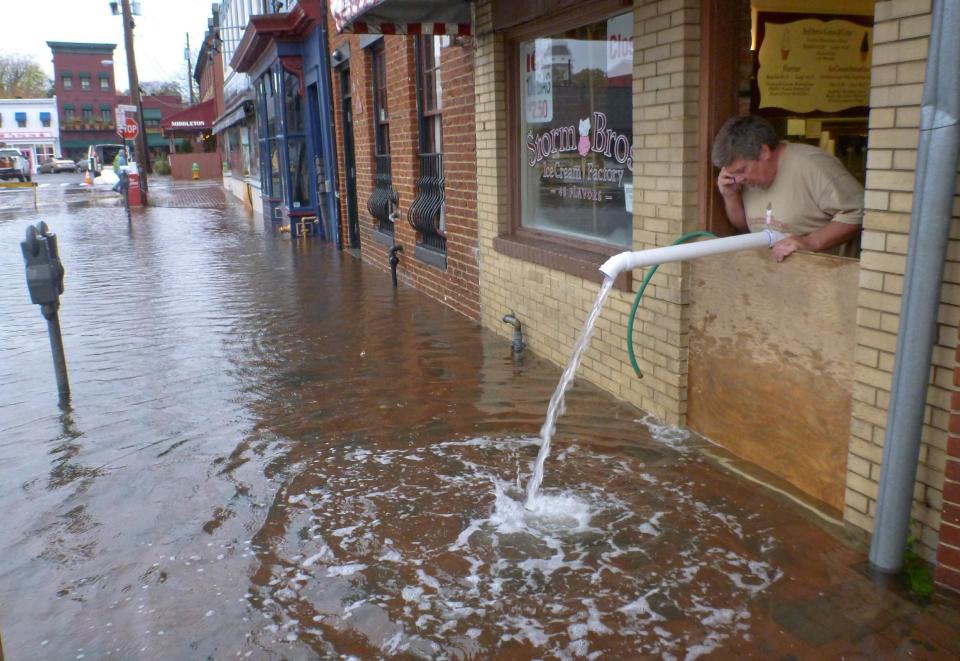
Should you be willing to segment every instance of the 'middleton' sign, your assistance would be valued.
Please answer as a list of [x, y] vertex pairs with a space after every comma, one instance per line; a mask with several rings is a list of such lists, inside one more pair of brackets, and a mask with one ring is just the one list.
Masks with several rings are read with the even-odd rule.
[[171, 128], [207, 128], [209, 127], [208, 123], [202, 120], [175, 120], [170, 123]]

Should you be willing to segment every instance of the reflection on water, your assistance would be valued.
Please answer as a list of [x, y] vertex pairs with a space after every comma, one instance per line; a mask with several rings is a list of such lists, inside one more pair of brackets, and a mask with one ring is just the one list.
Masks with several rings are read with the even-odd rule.
[[128, 228], [122, 209], [79, 205], [44, 216], [59, 237], [67, 275], [61, 317], [73, 392], [72, 409], [59, 410], [43, 320], [27, 299], [17, 242], [36, 215], [0, 212], [0, 310], [0, 505], [5, 514], [0, 546], [0, 629], [9, 658], [381, 658], [611, 658], [646, 654], [689, 657], [751, 639], [755, 599], [780, 580], [785, 550], [760, 510], [770, 497], [708, 466], [678, 431], [660, 428], [588, 386], [570, 391], [536, 510], [523, 509], [523, 490], [539, 448], [535, 439], [559, 371], [531, 355], [514, 362], [509, 344], [410, 289], [391, 290], [389, 276], [319, 243], [290, 244], [289, 238], [263, 234], [257, 221], [232, 204], [218, 209], [147, 209]]

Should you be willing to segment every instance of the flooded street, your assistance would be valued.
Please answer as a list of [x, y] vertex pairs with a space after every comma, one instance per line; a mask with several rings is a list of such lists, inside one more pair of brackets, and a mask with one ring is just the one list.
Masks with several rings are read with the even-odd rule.
[[[587, 384], [577, 383], [568, 394], [541, 485], [542, 508], [528, 513], [522, 504], [539, 445], [537, 435], [561, 370], [531, 354], [515, 361], [508, 342], [408, 287], [392, 290], [389, 276], [328, 245], [272, 234], [217, 187], [156, 188], [155, 207], [134, 213], [132, 225], [115, 202], [49, 176], [38, 212], [22, 193], [0, 195], [0, 456], [0, 633], [7, 659], [423, 658], [427, 659], [696, 658], [700, 655], [815, 658], [951, 658], [960, 653], [960, 615], [948, 604], [920, 607], [866, 577], [864, 552], [850, 548], [792, 500], [723, 468], [681, 430], [666, 428]], [[43, 219], [58, 236], [67, 279], [60, 314], [73, 396], [69, 406], [59, 407], [44, 319], [28, 298], [19, 244], [28, 225]]]

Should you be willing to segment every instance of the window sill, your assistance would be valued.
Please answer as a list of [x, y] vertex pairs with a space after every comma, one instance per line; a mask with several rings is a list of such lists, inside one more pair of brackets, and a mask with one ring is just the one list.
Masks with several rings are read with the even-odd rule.
[[[599, 283], [604, 280], [599, 268], [606, 259], [623, 251], [623, 249], [582, 243], [558, 242], [540, 237], [522, 234], [498, 236], [494, 238], [494, 249], [501, 254]], [[628, 292], [632, 291], [632, 275], [630, 271], [619, 274], [614, 283], [614, 288]]]
[[391, 248], [395, 243], [395, 235], [391, 233], [385, 233], [374, 227], [372, 234], [372, 237], [375, 242]]
[[420, 244], [415, 245], [415, 258], [420, 261], [432, 266], [443, 271], [447, 271], [447, 257], [446, 253]]

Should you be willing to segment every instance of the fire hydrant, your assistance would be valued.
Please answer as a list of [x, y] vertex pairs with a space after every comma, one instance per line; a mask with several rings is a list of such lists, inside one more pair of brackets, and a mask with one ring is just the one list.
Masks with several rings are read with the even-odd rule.
[[191, 167], [192, 175], [192, 179], [196, 180], [200, 178], [200, 169], [198, 163], [193, 162]]

